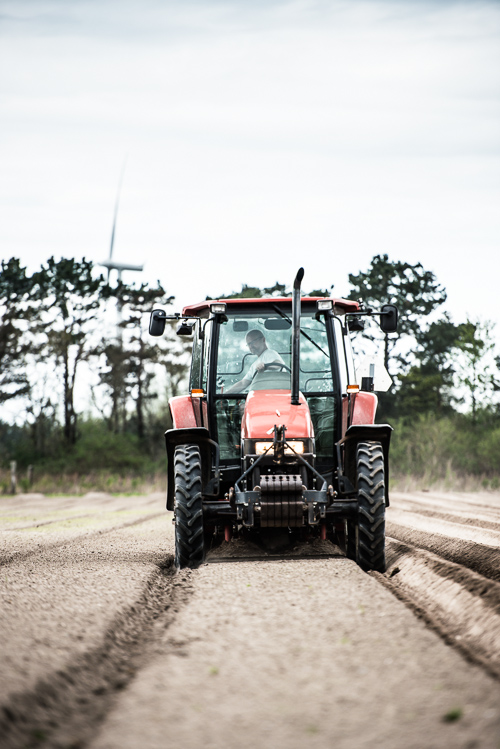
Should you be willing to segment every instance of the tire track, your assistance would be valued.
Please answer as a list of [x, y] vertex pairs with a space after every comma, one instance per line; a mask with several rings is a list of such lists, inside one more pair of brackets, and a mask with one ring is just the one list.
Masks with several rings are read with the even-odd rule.
[[31, 521], [33, 522], [17, 525], [13, 525], [5, 529], [7, 533], [14, 531], [25, 530], [33, 530], [42, 527], [59, 524], [63, 522], [69, 522], [86, 518], [93, 517], [91, 512], [83, 514], [75, 515], [67, 515], [64, 517], [60, 517], [53, 519], [42, 521]]
[[500, 678], [500, 522], [497, 497], [492, 497], [490, 504], [459, 499], [454, 495], [447, 498], [439, 494], [436, 499], [399, 495], [388, 513], [387, 528], [387, 573], [376, 577], [421, 617], [450, 644], [457, 648], [470, 660], [480, 665], [495, 677]]
[[[252, 596], [256, 599], [247, 611], [246, 638], [261, 637], [263, 647], [276, 622], [260, 620], [267, 610], [262, 611], [262, 591], [266, 591], [271, 609], [290, 587], [290, 577], [297, 572], [305, 597], [300, 612], [316, 604], [315, 616], [324, 615], [325, 596], [332, 596], [330, 617], [336, 618], [346, 606], [352, 608], [349, 625], [337, 631], [328, 618], [328, 630], [334, 654], [329, 663], [345, 658], [346, 674], [351, 672], [354, 653], [345, 655], [351, 639], [360, 642], [378, 632], [380, 610], [373, 606], [372, 576], [390, 590], [447, 642], [480, 667], [500, 680], [500, 591], [499, 548], [475, 542], [485, 532], [493, 543], [499, 534], [494, 507], [481, 506], [480, 520], [461, 503], [459, 510], [439, 498], [439, 512], [432, 512], [428, 500], [421, 509], [396, 499], [387, 516], [387, 573], [362, 574], [351, 561], [333, 558], [343, 554], [335, 546], [329, 554], [322, 548], [295, 549], [294, 566], [278, 560], [273, 564], [288, 570], [274, 587], [267, 583], [274, 567], [258, 559], [261, 549], [249, 554], [255, 564], [203, 566], [200, 571], [174, 573], [172, 555], [162, 562], [173, 547], [173, 530], [161, 527], [145, 546], [142, 540], [132, 547], [123, 538], [110, 539], [109, 534], [164, 516], [164, 511], [141, 516], [123, 524], [70, 535], [54, 544], [47, 533], [44, 546], [18, 555], [12, 562], [21, 561], [18, 577], [11, 583], [14, 568], [5, 566], [16, 612], [24, 601], [35, 601], [34, 615], [38, 624], [41, 598], [24, 597], [29, 586], [45, 585], [41, 558], [65, 597], [79, 595], [85, 571], [87, 575], [85, 603], [90, 614], [87, 620], [78, 615], [78, 606], [68, 607], [66, 620], [82, 626], [87, 636], [79, 653], [73, 639], [77, 633], [74, 625], [67, 643], [68, 659], [51, 657], [63, 634], [54, 628], [58, 618], [45, 618], [45, 626], [54, 633], [48, 644], [47, 668], [34, 673], [30, 682], [17, 682], [17, 692], [6, 695], [0, 707], [0, 733], [3, 749], [45, 746], [76, 749], [91, 743], [105, 717], [112, 713], [126, 686], [134, 691], [146, 672], [165, 656], [175, 655], [179, 674], [196, 654], [201, 660], [193, 665], [193, 684], [205, 678], [212, 691], [217, 678], [212, 661], [206, 663], [205, 639], [213, 629], [214, 647], [225, 670], [228, 643], [225, 639], [235, 615], [235, 608]], [[211, 593], [188, 627], [179, 626], [185, 617], [184, 605], [192, 600], [198, 578], [206, 579]], [[37, 639], [25, 646], [27, 634], [35, 635], [25, 623], [21, 639], [3, 642], [9, 654], [23, 648], [32, 658]], [[155, 679], [145, 704], [155, 698], [167, 732], [178, 717], [174, 705], [168, 705], [170, 720], [165, 720], [164, 703], [158, 704]], [[237, 543], [212, 550], [206, 562], [232, 562]], [[310, 626], [305, 621], [296, 625], [297, 651], [283, 659], [284, 666], [295, 661], [303, 646], [302, 635]], [[126, 597], [135, 567], [149, 564], [133, 593]], [[110, 602], [113, 607], [94, 636], [88, 636], [89, 628], [95, 625], [97, 611], [105, 611]], [[226, 672], [238, 669], [242, 631], [235, 629], [234, 663]], [[289, 615], [280, 630], [291, 636], [289, 625], [298, 612], [292, 595]], [[356, 638], [352, 630], [369, 614], [377, 619]], [[121, 713], [118, 723], [135, 719], [135, 700]], [[303, 657], [307, 674], [311, 663], [321, 663], [324, 653], [320, 647], [314, 657]], [[314, 593], [319, 569], [325, 564], [325, 583]], [[415, 658], [414, 671], [420, 669], [419, 649], [409, 650], [408, 659]], [[51, 550], [66, 546], [71, 554], [54, 559]], [[301, 568], [312, 563], [301, 556], [321, 556], [307, 574]], [[65, 604], [61, 594], [48, 603], [51, 611]], [[346, 584], [346, 597], [339, 608], [337, 599], [338, 587]], [[220, 694], [215, 689], [213, 710], [219, 709]], [[57, 574], [72, 564], [65, 580]], [[102, 597], [95, 596], [95, 582], [102, 587]], [[108, 585], [119, 592], [106, 598]], [[201, 721], [200, 736], [205, 736], [207, 723]], [[172, 680], [172, 695], [175, 699], [178, 683]], [[465, 536], [461, 541], [455, 537], [455, 527]], [[207, 627], [200, 626], [199, 617], [207, 617]], [[141, 531], [130, 530], [129, 537], [141, 536]], [[379, 652], [379, 642], [373, 642], [373, 653]], [[296, 677], [296, 666], [290, 673], [291, 683]], [[426, 705], [426, 712], [434, 703], [434, 696]], [[221, 578], [227, 581], [224, 589], [220, 590]], [[350, 573], [355, 584], [347, 585]], [[22, 572], [22, 561], [30, 560]], [[228, 693], [238, 690], [240, 681]], [[206, 718], [213, 724], [213, 712]], [[406, 648], [406, 635], [400, 639]], [[200, 662], [207, 667], [200, 673]], [[317, 684], [316, 673], [310, 683]], [[122, 587], [116, 585], [119, 574]]]
[[427, 506], [433, 509], [440, 507], [450, 510], [455, 511], [473, 512], [475, 514], [479, 511], [498, 517], [500, 510], [500, 493], [494, 494], [468, 494], [435, 492], [413, 493], [403, 493], [393, 492], [391, 495], [391, 504], [393, 499], [395, 506], [402, 506], [406, 504], [415, 504], [420, 507]]
[[[11, 564], [26, 561], [36, 555], [43, 554], [47, 551], [78, 543], [87, 539], [108, 534], [118, 530], [132, 527], [146, 522], [151, 519], [165, 517], [165, 512], [163, 511], [141, 516], [132, 521], [124, 522], [105, 528], [102, 528], [91, 531], [84, 531], [79, 533], [72, 538], [67, 536], [63, 537], [58, 541], [38, 546], [34, 549], [27, 551], [11, 551], [4, 549], [0, 554], [0, 567], [5, 567]], [[83, 517], [93, 517], [90, 515]]]
[[400, 526], [392, 522], [387, 522], [387, 536], [398, 540], [404, 544], [426, 550], [444, 559], [472, 570], [486, 578], [500, 582], [500, 568], [499, 563], [500, 553], [498, 549], [472, 542], [460, 541], [448, 536], [440, 535], [437, 527], [436, 532], [426, 532]]
[[[172, 747], [187, 749], [226, 747], [242, 749], [285, 747], [292, 749], [349, 749], [447, 747], [462, 749], [495, 747], [500, 725], [500, 684], [469, 664], [431, 632], [395, 599], [352, 561], [340, 558], [255, 561], [221, 565], [205, 564], [193, 573], [194, 595], [173, 624], [157, 654], [121, 696], [93, 743], [91, 749], [126, 749]], [[445, 717], [458, 708], [465, 718], [451, 721]]]
[[453, 513], [449, 512], [444, 512], [434, 511], [427, 509], [416, 508], [413, 504], [409, 509], [409, 511], [423, 518], [431, 520], [443, 521], [447, 523], [454, 523], [459, 525], [475, 527], [476, 528], [489, 530], [500, 533], [500, 519], [495, 519], [496, 516], [479, 515], [458, 511]]
[[482, 527], [477, 524], [463, 524], [454, 518], [450, 521], [440, 520], [435, 516], [427, 517], [418, 513], [394, 509], [389, 516], [390, 523], [394, 526], [406, 528], [427, 533], [436, 533], [446, 538], [474, 543], [500, 550], [500, 528], [493, 530]]
[[177, 614], [190, 598], [192, 591], [190, 580], [191, 571], [186, 570], [177, 574], [171, 557], [150, 576], [141, 597], [131, 606], [119, 613], [97, 647], [79, 656], [65, 668], [48, 674], [37, 682], [33, 689], [13, 694], [0, 707], [0, 731], [3, 749], [15, 749], [37, 747], [42, 743], [55, 749], [84, 746], [93, 736], [110, 709], [117, 694], [127, 686], [142, 665], [154, 655], [155, 634], [164, 632], [175, 619]]
[[[70, 523], [87, 518], [96, 519], [96, 513], [94, 507], [87, 512], [76, 514], [68, 511], [71, 508], [67, 508], [68, 512], [65, 512], [64, 515], [60, 514], [56, 517], [50, 517], [44, 520], [31, 519], [31, 522], [26, 521], [17, 525], [6, 525], [3, 530], [7, 533], [22, 530], [34, 530], [43, 527], [65, 523]], [[101, 510], [100, 514], [102, 518], [106, 519], [106, 516], [117, 516], [121, 513], [126, 512], [130, 512], [130, 507], [123, 507], [110, 510]], [[8, 523], [8, 515], [6, 519]]]
[[388, 564], [386, 575], [376, 575], [382, 584], [408, 605], [450, 644], [457, 648], [470, 660], [481, 666], [492, 675], [500, 679], [500, 584], [484, 577], [458, 564], [444, 560], [439, 555], [387, 538]]

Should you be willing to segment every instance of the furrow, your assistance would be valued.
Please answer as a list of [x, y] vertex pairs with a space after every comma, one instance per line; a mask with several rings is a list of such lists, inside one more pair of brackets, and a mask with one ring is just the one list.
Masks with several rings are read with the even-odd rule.
[[65, 668], [48, 674], [37, 682], [33, 689], [13, 694], [0, 707], [0, 734], [2, 738], [2, 749], [12, 749], [37, 747], [42, 744], [55, 749], [76, 745], [73, 740], [78, 736], [78, 746], [83, 746], [91, 740], [114, 702], [116, 694], [127, 686], [138, 670], [154, 653], [155, 635], [159, 637], [174, 620], [177, 613], [191, 596], [190, 571], [176, 572], [170, 559], [150, 576], [139, 600], [119, 614], [96, 648], [79, 656]]
[[436, 554], [389, 538], [387, 542], [388, 569], [384, 576], [377, 573], [377, 578], [394, 593], [409, 605], [434, 629], [449, 643], [458, 648], [470, 659], [500, 679], [500, 584], [456, 563], [445, 560]]
[[165, 514], [163, 511], [145, 515], [128, 522], [118, 523], [113, 526], [106, 527], [80, 533], [72, 538], [62, 537], [60, 541], [50, 542], [28, 551], [10, 551], [8, 548], [0, 552], [0, 567], [9, 565], [15, 563], [22, 562], [47, 551], [78, 543], [93, 537], [97, 537], [123, 529], [139, 525], [155, 518], [163, 518]]
[[483, 515], [478, 515], [457, 511], [444, 512], [418, 507], [413, 504], [406, 508], [402, 507], [398, 501], [397, 508], [391, 507], [391, 514], [396, 509], [405, 513], [411, 513], [411, 515], [417, 515], [430, 521], [443, 521], [447, 523], [453, 523], [464, 526], [470, 526], [481, 529], [489, 530], [500, 533], [500, 519], [498, 515], [490, 517]]
[[393, 525], [400, 526], [428, 533], [436, 533], [445, 538], [459, 539], [460, 541], [471, 542], [498, 549], [500, 550], [500, 526], [497, 530], [492, 530], [480, 527], [476, 524], [472, 525], [465, 525], [454, 520], [450, 521], [439, 520], [435, 517], [426, 517], [420, 514], [391, 508], [388, 514], [388, 520]]
[[402, 543], [420, 548], [435, 554], [444, 559], [467, 568], [489, 579], [500, 582], [499, 550], [482, 544], [442, 535], [435, 528], [435, 532], [426, 532], [408, 527], [404, 527], [392, 522], [386, 522], [387, 536], [396, 539]]

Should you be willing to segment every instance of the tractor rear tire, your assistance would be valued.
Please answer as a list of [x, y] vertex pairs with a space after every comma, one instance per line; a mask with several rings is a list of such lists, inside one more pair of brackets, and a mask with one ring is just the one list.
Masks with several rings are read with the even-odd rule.
[[202, 499], [201, 458], [198, 446], [194, 445], [182, 445], [176, 448], [174, 457], [175, 497], [175, 565], [179, 568], [196, 568], [204, 561], [204, 535]]
[[358, 533], [356, 555], [356, 561], [363, 570], [385, 572], [386, 567], [385, 554], [385, 466], [382, 445], [378, 442], [362, 442], [357, 445], [358, 522]]

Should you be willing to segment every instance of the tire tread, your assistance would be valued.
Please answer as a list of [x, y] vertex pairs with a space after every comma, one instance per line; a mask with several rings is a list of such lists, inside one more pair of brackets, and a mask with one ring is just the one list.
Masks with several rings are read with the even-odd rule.
[[180, 568], [196, 568], [204, 561], [204, 538], [202, 496], [201, 459], [199, 448], [195, 445], [181, 445], [176, 448], [174, 458], [175, 496], [175, 565]]
[[356, 553], [356, 560], [360, 567], [366, 571], [374, 570], [380, 572], [385, 572], [386, 567], [385, 556], [385, 470], [383, 449], [380, 442], [363, 442], [358, 444], [357, 453], [358, 508], [358, 541]]

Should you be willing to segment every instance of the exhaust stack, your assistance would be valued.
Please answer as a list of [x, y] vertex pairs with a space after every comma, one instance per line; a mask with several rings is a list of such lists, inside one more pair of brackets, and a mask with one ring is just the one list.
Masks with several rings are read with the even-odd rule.
[[299, 396], [300, 336], [301, 300], [301, 284], [304, 274], [304, 269], [301, 267], [298, 271], [293, 285], [292, 308], [292, 350], [291, 373], [291, 405], [300, 405]]

